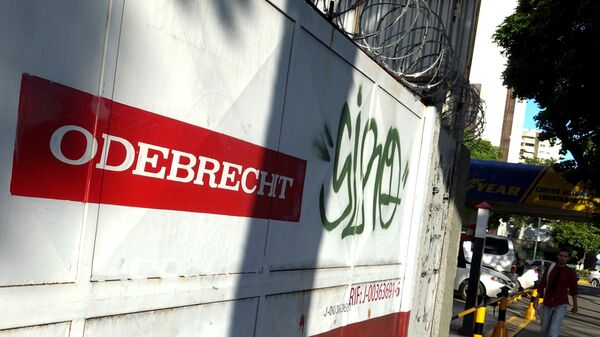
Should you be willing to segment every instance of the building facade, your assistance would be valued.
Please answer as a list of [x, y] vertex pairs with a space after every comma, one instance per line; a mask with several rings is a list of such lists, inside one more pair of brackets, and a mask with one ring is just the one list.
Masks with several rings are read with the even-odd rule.
[[525, 129], [522, 133], [520, 145], [519, 158], [519, 162], [523, 163], [528, 159], [538, 159], [542, 161], [550, 160], [559, 161], [565, 159], [560, 153], [561, 147], [560, 143], [552, 144], [548, 140], [542, 141], [539, 140], [539, 132], [533, 129]]

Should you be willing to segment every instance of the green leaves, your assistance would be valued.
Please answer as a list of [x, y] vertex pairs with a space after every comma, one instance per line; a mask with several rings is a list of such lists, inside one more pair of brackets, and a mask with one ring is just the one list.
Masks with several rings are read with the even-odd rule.
[[568, 246], [572, 247], [576, 250], [584, 253], [590, 253], [595, 254], [600, 252], [600, 229], [591, 224], [585, 223], [580, 223], [568, 221], [558, 221], [553, 224], [550, 233], [553, 238], [552, 245], [556, 247]]
[[573, 182], [590, 180], [595, 190], [600, 191], [600, 152], [598, 148], [600, 141], [600, 116], [597, 112], [597, 97], [600, 90], [597, 61], [600, 57], [600, 0], [520, 0], [515, 13], [508, 17], [498, 28], [493, 38], [507, 58], [507, 65], [503, 75], [504, 84], [512, 88], [516, 98], [536, 100], [542, 110], [537, 117], [537, 126], [543, 131], [541, 138], [546, 139], [560, 138], [563, 149], [569, 151], [576, 161], [562, 166], [568, 173]]
[[503, 156], [503, 151], [498, 147], [492, 145], [490, 141], [475, 138], [468, 132], [470, 131], [465, 131], [464, 142], [465, 147], [469, 149], [472, 159], [491, 160], [501, 160]]

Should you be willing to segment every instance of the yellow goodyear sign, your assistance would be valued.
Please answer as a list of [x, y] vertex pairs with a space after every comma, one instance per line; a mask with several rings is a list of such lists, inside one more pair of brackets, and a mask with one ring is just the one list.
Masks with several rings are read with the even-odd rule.
[[524, 205], [532, 205], [588, 213], [600, 213], [600, 197], [586, 190], [582, 184], [573, 185], [565, 181], [558, 172], [549, 167], [480, 160], [471, 160], [467, 191], [467, 199], [473, 200], [492, 201], [507, 203], [516, 203]]

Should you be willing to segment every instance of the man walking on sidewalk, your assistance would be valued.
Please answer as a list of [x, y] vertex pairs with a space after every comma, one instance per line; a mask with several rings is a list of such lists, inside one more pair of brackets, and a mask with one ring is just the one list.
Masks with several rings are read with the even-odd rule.
[[[566, 265], [571, 257], [571, 250], [566, 248], [561, 248], [557, 257], [557, 263], [553, 264], [546, 269], [539, 285], [538, 291], [543, 301], [543, 307], [541, 313], [541, 325], [543, 336], [552, 337], [558, 337], [560, 332], [561, 326], [569, 303], [567, 289], [572, 297], [572, 306], [571, 313], [577, 313], [578, 308], [577, 303], [577, 276], [575, 271]], [[537, 311], [538, 305], [537, 301], [533, 304]]]

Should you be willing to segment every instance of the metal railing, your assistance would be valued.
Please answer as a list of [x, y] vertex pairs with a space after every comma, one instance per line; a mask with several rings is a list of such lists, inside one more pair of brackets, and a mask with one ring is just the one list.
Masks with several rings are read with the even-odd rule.
[[486, 307], [490, 306], [494, 306], [494, 310], [499, 306], [499, 313], [497, 323], [494, 328], [492, 337], [500, 337], [507, 336], [506, 328], [505, 324], [506, 320], [506, 312], [509, 305], [517, 301], [521, 300], [523, 295], [530, 294], [531, 299], [528, 307], [523, 316], [524, 319], [528, 321], [535, 320], [536, 318], [534, 306], [534, 302], [539, 301], [543, 301], [543, 299], [538, 299], [537, 294], [537, 289], [534, 287], [523, 290], [514, 295], [509, 297], [507, 293], [493, 300], [462, 311], [454, 315], [451, 320], [462, 318], [472, 313], [476, 313], [476, 317], [473, 329], [473, 336], [483, 336], [483, 327], [485, 320]]
[[[503, 297], [499, 297], [491, 301], [482, 303], [482, 304], [465, 310], [458, 313], [451, 317], [451, 321], [456, 319], [461, 318], [476, 311], [478, 308], [482, 307], [493, 306], [497, 304], [501, 301]], [[525, 289], [510, 297], [508, 297], [508, 301], [511, 302], [522, 300], [522, 296], [533, 292], [536, 288], [529, 288]]]

